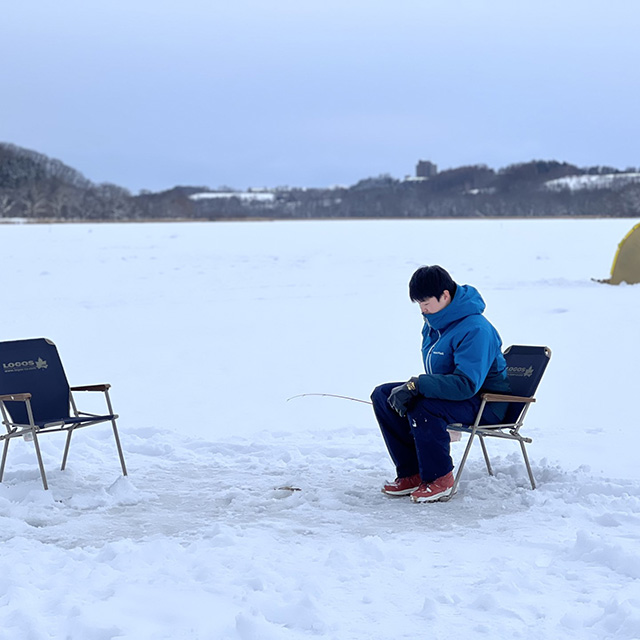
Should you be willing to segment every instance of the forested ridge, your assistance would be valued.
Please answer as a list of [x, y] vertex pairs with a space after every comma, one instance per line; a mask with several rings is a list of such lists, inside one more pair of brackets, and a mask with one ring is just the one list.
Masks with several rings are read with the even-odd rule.
[[[309, 189], [284, 187], [246, 191], [198, 186], [178, 186], [166, 191], [133, 194], [120, 186], [108, 183], [96, 184], [84, 177], [81, 172], [43, 154], [6, 143], [0, 143], [0, 218], [7, 219], [71, 221], [80, 220], [124, 221], [129, 220], [194, 219], [204, 220], [249, 219], [487, 217], [556, 217], [561, 216], [640, 217], [640, 171], [636, 168], [619, 169], [603, 166], [582, 168], [554, 160], [537, 160], [515, 164], [496, 170], [484, 165], [463, 166], [439, 172], [431, 162], [419, 162], [414, 176], [400, 180], [387, 175], [365, 178], [351, 186]], [[428, 175], [419, 175], [424, 164], [429, 166]]]

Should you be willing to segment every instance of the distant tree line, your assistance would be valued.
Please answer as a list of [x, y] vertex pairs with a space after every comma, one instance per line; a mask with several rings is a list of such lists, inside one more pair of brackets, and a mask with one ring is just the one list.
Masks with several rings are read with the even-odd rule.
[[[397, 180], [388, 175], [366, 178], [349, 187], [324, 189], [279, 188], [272, 191], [272, 197], [261, 199], [244, 198], [242, 192], [216, 192], [206, 187], [184, 186], [157, 193], [146, 192], [135, 195], [117, 185], [93, 183], [73, 168], [39, 153], [9, 144], [0, 143], [0, 218], [16, 218], [30, 220], [159, 220], [178, 219], [201, 220], [347, 218], [548, 217], [572, 216], [617, 217], [640, 217], [640, 181], [604, 181], [595, 188], [573, 189], [561, 183], [551, 190], [546, 184], [551, 180], [584, 176], [633, 176], [640, 172], [633, 167], [623, 171], [610, 167], [580, 168], [570, 164], [553, 161], [535, 161], [511, 165], [496, 171], [484, 165], [465, 166], [439, 172], [430, 164], [429, 178]], [[192, 197], [203, 193], [214, 197]]]
[[591, 216], [596, 217], [640, 217], [640, 174], [637, 181], [590, 189], [571, 189], [567, 186], [550, 189], [544, 186], [549, 181], [573, 176], [598, 175], [632, 175], [639, 172], [632, 167], [623, 171], [610, 167], [593, 167], [585, 169], [554, 161], [533, 161], [509, 166], [496, 172], [484, 165], [468, 166], [443, 171], [425, 180], [397, 180], [387, 175], [364, 179], [350, 187], [335, 189], [285, 189], [276, 191], [272, 202], [243, 202], [238, 198], [198, 200], [194, 208], [195, 217], [210, 219], [251, 218], [297, 219], [302, 218], [358, 218], [539, 217]]
[[119, 219], [128, 219], [134, 212], [131, 195], [127, 190], [109, 183], [95, 184], [84, 177], [81, 173], [59, 161], [39, 153], [8, 144], [0, 143], [0, 217], [7, 218], [42, 219], [84, 219], [88, 220]]

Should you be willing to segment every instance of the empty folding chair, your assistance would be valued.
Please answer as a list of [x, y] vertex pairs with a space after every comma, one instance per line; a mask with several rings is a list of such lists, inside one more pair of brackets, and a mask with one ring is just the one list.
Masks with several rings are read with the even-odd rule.
[[[55, 345], [50, 340], [40, 338], [14, 341], [0, 342], [0, 409], [7, 434], [0, 434], [0, 438], [4, 443], [0, 473], [0, 483], [3, 479], [9, 444], [12, 439], [19, 437], [33, 440], [38, 463], [45, 491], [48, 486], [39, 444], [39, 435], [55, 432], [66, 432], [67, 436], [62, 460], [61, 469], [65, 470], [72, 434], [77, 429], [107, 422], [111, 423], [123, 475], [127, 473], [116, 422], [118, 415], [113, 412], [109, 392], [110, 384], [104, 384], [70, 387]], [[73, 393], [82, 391], [103, 393], [106, 403], [107, 413], [100, 415], [78, 411]]]
[[[482, 402], [473, 425], [452, 424], [447, 427], [449, 431], [469, 434], [469, 438], [456, 474], [452, 495], [456, 492], [462, 473], [476, 435], [480, 442], [488, 472], [492, 476], [492, 469], [485, 442], [485, 438], [499, 438], [517, 441], [520, 445], [532, 488], [535, 489], [535, 482], [525, 445], [532, 442], [531, 438], [523, 436], [520, 432], [531, 403], [536, 401], [534, 396], [551, 356], [551, 351], [548, 347], [536, 346], [513, 345], [507, 348], [504, 353], [507, 365], [507, 373], [511, 388], [511, 394], [501, 394], [485, 393], [481, 395]], [[482, 416], [485, 406], [490, 403], [504, 403], [509, 402], [503, 423], [490, 425], [482, 424]]]

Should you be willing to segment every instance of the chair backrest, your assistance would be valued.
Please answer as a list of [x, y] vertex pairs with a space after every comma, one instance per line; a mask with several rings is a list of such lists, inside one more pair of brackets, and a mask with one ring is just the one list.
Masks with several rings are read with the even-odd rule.
[[[70, 388], [56, 347], [51, 341], [43, 338], [0, 342], [0, 395], [23, 393], [32, 393], [31, 404], [35, 423], [69, 417], [70, 401]], [[11, 401], [5, 403], [14, 422], [24, 424], [28, 423], [25, 402]]]
[[[503, 352], [507, 365], [507, 372], [512, 394], [524, 397], [533, 397], [543, 376], [551, 356], [551, 351], [548, 347], [540, 346], [512, 345]], [[526, 405], [522, 403], [510, 403], [505, 416], [504, 423], [512, 423], [517, 421]]]

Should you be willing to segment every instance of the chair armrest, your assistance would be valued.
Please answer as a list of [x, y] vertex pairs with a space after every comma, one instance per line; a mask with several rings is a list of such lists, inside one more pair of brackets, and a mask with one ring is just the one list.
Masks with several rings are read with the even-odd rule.
[[19, 393], [15, 394], [4, 395], [0, 396], [0, 401], [25, 401], [33, 396], [29, 393]]
[[531, 403], [537, 401], [532, 397], [526, 397], [502, 394], [484, 393], [480, 397], [488, 402], [512, 402]]
[[108, 390], [112, 386], [109, 384], [96, 384], [92, 385], [87, 385], [81, 386], [71, 387], [71, 391], [101, 391], [103, 392]]

